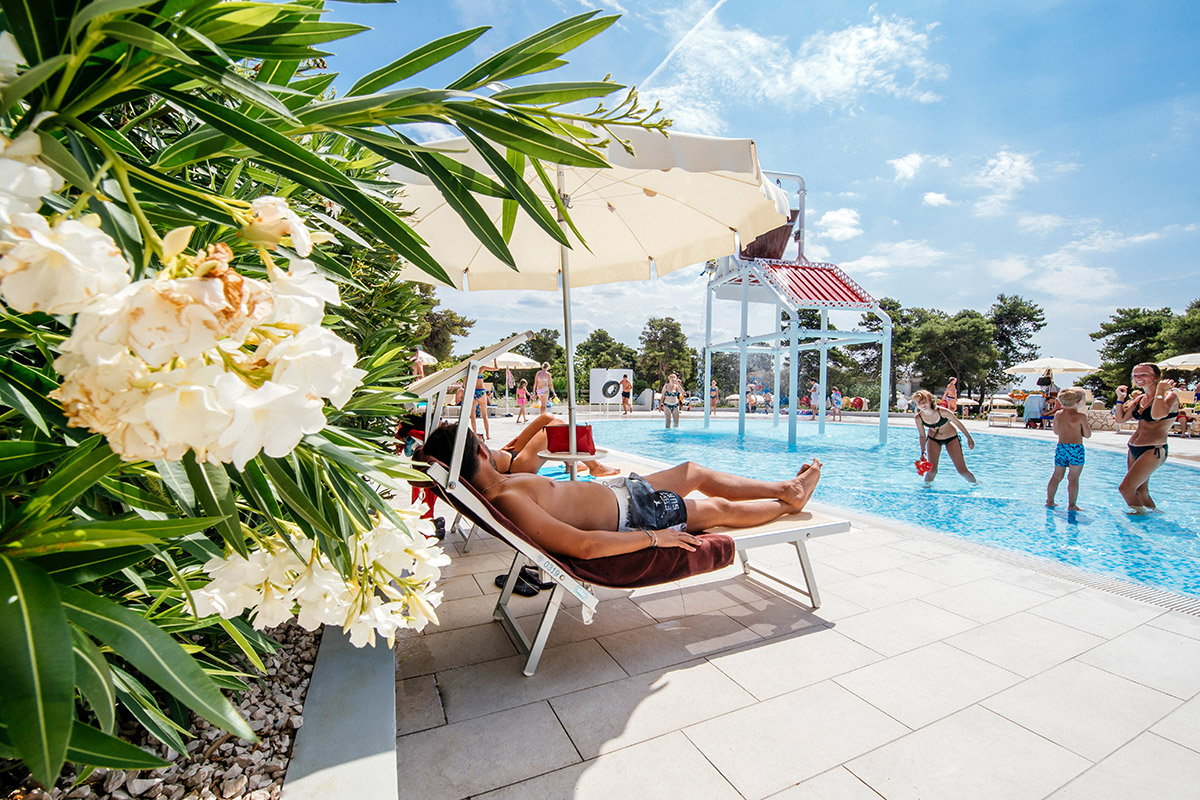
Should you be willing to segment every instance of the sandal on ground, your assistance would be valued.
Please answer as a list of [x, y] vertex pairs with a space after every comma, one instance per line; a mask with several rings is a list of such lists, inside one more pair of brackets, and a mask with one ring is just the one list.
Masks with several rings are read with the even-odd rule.
[[[537, 595], [540, 590], [539, 586], [526, 580], [523, 575], [518, 577], [518, 579], [513, 589], [513, 593], [526, 597], [532, 597]], [[496, 575], [494, 582], [496, 586], [502, 589], [507, 581], [507, 574]]]
[[526, 566], [521, 569], [520, 577], [528, 583], [541, 589], [552, 589], [555, 585], [555, 581], [542, 581], [540, 572], [536, 567], [530, 566]]

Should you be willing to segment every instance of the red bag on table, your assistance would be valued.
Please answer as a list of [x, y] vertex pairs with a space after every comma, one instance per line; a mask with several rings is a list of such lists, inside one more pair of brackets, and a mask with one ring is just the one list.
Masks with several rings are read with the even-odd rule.
[[[569, 425], [550, 425], [545, 428], [547, 436], [547, 449], [552, 452], [560, 453], [569, 452]], [[592, 431], [592, 427], [588, 424], [576, 424], [576, 452], [594, 455], [596, 451]]]

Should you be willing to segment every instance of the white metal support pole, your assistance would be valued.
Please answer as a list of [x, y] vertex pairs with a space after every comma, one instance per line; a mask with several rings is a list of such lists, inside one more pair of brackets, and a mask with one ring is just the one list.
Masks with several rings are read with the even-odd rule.
[[890, 401], [891, 343], [892, 325], [890, 319], [884, 323], [882, 334], [881, 361], [881, 383], [879, 444], [886, 444], [888, 431], [888, 415], [890, 408]]
[[791, 332], [790, 345], [789, 404], [789, 445], [795, 447], [797, 440], [799, 373], [799, 343], [798, 339], [799, 333], [799, 324], [794, 308], [791, 312], [790, 328]]
[[749, 279], [749, 267], [744, 263], [739, 265], [742, 283], [741, 312], [741, 339], [739, 351], [739, 422], [738, 429], [739, 435], [745, 435], [748, 383], [747, 377], [748, 361], [748, 345], [745, 341], [748, 335]]
[[710, 428], [710, 411], [712, 403], [709, 395], [711, 383], [712, 357], [711, 351], [712, 341], [712, 310], [714, 291], [713, 280], [713, 273], [709, 272], [709, 282], [706, 284], [705, 307], [706, 322], [705, 337], [704, 380], [700, 387], [699, 395], [704, 405], [703, 427]]
[[[566, 351], [568, 398], [569, 452], [573, 454], [577, 453], [576, 432], [576, 404], [570, 294], [569, 259], [569, 249], [564, 245], [560, 245], [560, 261], [564, 314], [564, 339]], [[569, 202], [565, 192], [565, 177], [563, 167], [557, 168], [557, 178], [558, 190], [564, 206]], [[568, 460], [567, 466], [570, 479], [575, 481], [577, 468], [575, 460]], [[565, 220], [561, 207], [558, 212], [558, 220], [560, 227]]]
[[828, 329], [828, 310], [823, 308], [820, 313], [821, 325], [821, 337], [819, 350], [820, 354], [819, 379], [820, 396], [819, 401], [819, 424], [818, 431], [820, 435], [825, 435], [826, 419], [826, 398], [828, 391], [827, 376], [828, 341], [826, 337]]
[[776, 305], [775, 314], [775, 326], [776, 338], [773, 346], [774, 358], [774, 366], [773, 395], [774, 399], [773, 408], [773, 425], [778, 427], [780, 414], [779, 402], [780, 394], [780, 377], [782, 362], [781, 340], [782, 336], [782, 319], [783, 309]]

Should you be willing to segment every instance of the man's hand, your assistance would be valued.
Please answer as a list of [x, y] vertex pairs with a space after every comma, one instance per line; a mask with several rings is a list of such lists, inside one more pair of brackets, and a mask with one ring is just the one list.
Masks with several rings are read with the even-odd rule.
[[657, 542], [657, 548], [676, 547], [690, 551], [695, 551], [700, 542], [699, 538], [689, 533], [670, 529], [654, 531]]

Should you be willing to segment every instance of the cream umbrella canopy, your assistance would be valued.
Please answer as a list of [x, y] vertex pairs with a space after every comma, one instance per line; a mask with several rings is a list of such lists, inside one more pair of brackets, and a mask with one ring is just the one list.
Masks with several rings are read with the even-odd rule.
[[[573, 246], [569, 249], [556, 242], [526, 214], [518, 214], [508, 244], [519, 270], [514, 270], [485, 248], [426, 176], [394, 165], [390, 175], [404, 186], [405, 205], [416, 213], [408, 222], [429, 245], [429, 252], [447, 271], [455, 288], [469, 290], [516, 289], [562, 290], [571, 442], [574, 451], [575, 397], [570, 297], [572, 287], [645, 279], [736, 252], [740, 238], [744, 243], [786, 222], [789, 208], [786, 194], [763, 177], [753, 141], [674, 133], [667, 137], [658, 132], [634, 128], [624, 132], [633, 151], [631, 155], [617, 141], [609, 144], [604, 155], [611, 168], [559, 166], [549, 188], [528, 163], [523, 174], [526, 182], [548, 210], [557, 210], [551, 191], [562, 197], [575, 231], [558, 221]], [[462, 138], [426, 143], [483, 175], [496, 175], [486, 160]], [[500, 198], [477, 196], [487, 216], [503, 231], [504, 203]], [[405, 279], [437, 284], [437, 280], [412, 266], [401, 271]]]
[[1171, 357], [1162, 361], [1158, 362], [1158, 366], [1163, 369], [1192, 370], [1200, 369], [1200, 353], [1191, 353]]
[[1009, 367], [1004, 370], [1007, 374], [1015, 375], [1022, 374], [1040, 374], [1048, 370], [1054, 373], [1089, 373], [1097, 371], [1098, 367], [1091, 366], [1077, 361], [1062, 358], [1048, 357], [1017, 364]]

